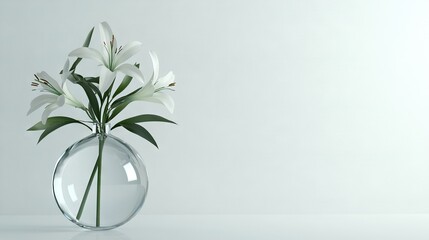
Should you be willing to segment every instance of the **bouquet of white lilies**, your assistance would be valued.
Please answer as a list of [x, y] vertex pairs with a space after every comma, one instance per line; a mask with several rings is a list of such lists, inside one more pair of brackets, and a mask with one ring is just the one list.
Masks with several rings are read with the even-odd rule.
[[[31, 85], [42, 93], [32, 101], [28, 114], [44, 106], [41, 121], [27, 130], [31, 131], [42, 130], [39, 142], [50, 133], [63, 126], [72, 123], [82, 124], [90, 129], [92, 128], [87, 125], [88, 121], [62, 116], [49, 117], [54, 110], [67, 104], [84, 111], [92, 123], [96, 124], [102, 127], [109, 123], [125, 108], [133, 101], [145, 101], [163, 104], [171, 113], [174, 108], [174, 101], [166, 92], [175, 86], [175, 75], [171, 72], [159, 78], [159, 64], [157, 56], [154, 52], [150, 52], [153, 68], [153, 74], [148, 80], [144, 79], [138, 63], [134, 64], [126, 63], [128, 59], [140, 51], [142, 43], [135, 41], [118, 47], [116, 38], [107, 22], [101, 22], [99, 27], [101, 42], [100, 50], [89, 47], [94, 29], [93, 27], [88, 34], [83, 46], [72, 51], [68, 56], [72, 58], [77, 57], [71, 66], [69, 60], [67, 59], [60, 73], [61, 83], [59, 83], [47, 73], [43, 71], [34, 75], [35, 78]], [[112, 128], [122, 127], [144, 138], [156, 146], [155, 140], [147, 130], [137, 123], [152, 121], [156, 121], [174, 123], [160, 116], [151, 114], [143, 114], [117, 122]], [[77, 72], [77, 68], [82, 59], [90, 59], [95, 61], [99, 64], [100, 76], [85, 77]], [[68, 84], [77, 84], [82, 88], [87, 97], [87, 103], [83, 103], [74, 96], [69, 89]], [[134, 78], [141, 83], [140, 87], [126, 94], [122, 93]], [[122, 80], [118, 79], [119, 73], [123, 75]]]
[[[60, 72], [61, 84], [44, 71], [34, 74], [35, 78], [31, 85], [42, 93], [32, 101], [28, 114], [44, 106], [41, 121], [32, 126], [29, 131], [43, 131], [38, 141], [39, 142], [52, 132], [61, 127], [73, 123], [77, 123], [85, 126], [92, 130], [93, 134], [77, 142], [66, 150], [57, 163], [54, 174], [53, 183], [54, 196], [60, 209], [68, 219], [82, 227], [108, 229], [119, 226], [130, 219], [142, 205], [147, 192], [147, 177], [145, 167], [139, 162], [140, 157], [126, 144], [109, 134], [110, 129], [120, 127], [138, 135], [158, 147], [156, 142], [152, 136], [140, 123], [154, 121], [172, 123], [174, 122], [158, 115], [150, 114], [143, 114], [121, 120], [117, 122], [110, 128], [110, 122], [131, 103], [135, 101], [145, 101], [163, 104], [171, 113], [174, 108], [174, 101], [166, 92], [172, 89], [175, 85], [173, 72], [169, 72], [164, 77], [159, 77], [159, 65], [157, 56], [154, 52], [150, 52], [153, 68], [152, 76], [148, 80], [144, 79], [138, 63], [132, 64], [125, 62], [141, 50], [142, 43], [135, 41], [119, 47], [109, 25], [103, 21], [99, 26], [101, 41], [101, 46], [100, 50], [89, 47], [94, 29], [91, 29], [82, 47], [73, 50], [67, 57], [76, 58], [71, 66], [68, 58]], [[67, 104], [84, 111], [90, 120], [84, 120], [63, 116], [50, 116], [54, 110]], [[95, 60], [99, 65], [99, 76], [84, 76], [77, 72], [77, 68], [82, 59], [88, 59]], [[73, 95], [69, 88], [73, 83], [82, 89], [88, 99], [83, 102]], [[125, 90], [135, 78], [138, 82], [139, 88], [129, 91]], [[80, 155], [75, 152], [81, 149], [94, 149], [91, 144], [94, 138], [99, 150], [83, 151]], [[119, 167], [116, 175], [111, 177], [114, 173], [112, 166]], [[79, 170], [67, 175], [65, 169]], [[127, 206], [123, 212], [116, 209], [121, 206]], [[88, 178], [88, 183], [82, 182], [82, 178]], [[85, 204], [95, 200], [97, 204]], [[88, 164], [93, 164], [93, 168], [88, 168]], [[77, 197], [76, 190], [79, 194], [79, 202]], [[124, 75], [119, 80], [119, 74]], [[102, 168], [104, 177], [102, 181]], [[92, 187], [96, 183], [96, 189]]]

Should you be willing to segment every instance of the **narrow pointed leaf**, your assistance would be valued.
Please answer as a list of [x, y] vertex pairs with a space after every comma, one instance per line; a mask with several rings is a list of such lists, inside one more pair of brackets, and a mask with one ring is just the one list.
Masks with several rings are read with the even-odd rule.
[[128, 130], [129, 131], [136, 134], [145, 139], [151, 143], [158, 148], [158, 146], [155, 140], [149, 132], [143, 127], [137, 124], [131, 123], [129, 124], [122, 124], [121, 126]]
[[100, 111], [99, 104], [96, 97], [95, 93], [93, 92], [93, 88], [91, 87], [91, 83], [84, 81], [81, 80], [77, 82], [84, 90], [88, 98], [89, 102], [89, 108], [91, 108], [95, 114], [98, 120], [100, 120]]
[[[88, 47], [90, 43], [94, 29], [94, 27], [93, 27], [88, 34], [83, 45], [83, 47]], [[77, 58], [70, 69], [70, 71], [74, 70], [80, 62], [83, 59], [81, 58]]]
[[110, 97], [111, 93], [114, 83], [115, 82], [112, 82], [107, 90], [104, 92], [103, 96], [102, 100], [103, 99], [104, 102], [106, 98], [109, 97]]
[[112, 97], [113, 98], [117, 96], [119, 94], [128, 86], [132, 79], [132, 77], [127, 75], [123, 78], [123, 79], [121, 83], [116, 90]]
[[[121, 83], [116, 90], [112, 98], [112, 99], [114, 98], [124, 90], [125, 90], [125, 89], [130, 83], [132, 79], [132, 77], [127, 75], [123, 78], [123, 79]], [[135, 65], [138, 69], [140, 66], [140, 64], [136, 63]]]
[[91, 82], [89, 82], [87, 83], [90, 88], [95, 92], [95, 95], [96, 93], [101, 100], [101, 98], [102, 96], [100, 91], [98, 87]]
[[[40, 120], [39, 122], [34, 125], [28, 129], [26, 130], [29, 131], [36, 131], [45, 130], [47, 125], [42, 123]], [[49, 119], [48, 120], [49, 122]]]
[[111, 108], [115, 108], [126, 102], [128, 102], [130, 96], [131, 96], [140, 90], [142, 88], [139, 88], [130, 93], [117, 99], [118, 100], [113, 101], [112, 105], [111, 103]]
[[71, 71], [75, 70], [77, 66], [80, 62], [82, 59], [83, 58], [77, 58], [74, 62], [71, 68], [70, 67], [70, 71]]
[[124, 124], [131, 124], [143, 122], [153, 122], [155, 121], [160, 122], [164, 122], [176, 124], [176, 123], [163, 117], [157, 115], [149, 114], [142, 114], [144, 115], [140, 115], [123, 120], [114, 125], [112, 128], [113, 129]]
[[120, 105], [115, 108], [114, 109], [108, 119], [108, 121], [110, 121], [120, 113], [128, 104], [129, 103], [124, 103]]
[[88, 106], [87, 108], [91, 119], [95, 122], [96, 122], [97, 117], [96, 117], [94, 112], [93, 109], [92, 109], [90, 104], [88, 102]]
[[92, 36], [94, 29], [94, 27], [93, 27], [88, 34], [84, 42], [83, 47], [88, 47], [91, 41]]
[[99, 77], [86, 77], [84, 78], [87, 82], [96, 83], [98, 84], [99, 82]]
[[75, 119], [67, 117], [57, 116], [56, 117], [52, 117], [48, 118], [46, 124], [42, 124], [42, 122], [41, 121], [37, 123], [33, 126], [28, 129], [27, 131], [35, 131], [44, 130], [40, 137], [38, 141], [38, 143], [43, 139], [49, 134], [59, 128], [68, 124], [75, 123], [81, 124], [89, 128], [90, 129], [87, 125]]

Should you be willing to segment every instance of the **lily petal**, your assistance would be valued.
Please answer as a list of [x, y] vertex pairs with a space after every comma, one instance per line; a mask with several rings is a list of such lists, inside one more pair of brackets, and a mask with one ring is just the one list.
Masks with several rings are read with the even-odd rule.
[[64, 65], [61, 75], [62, 81], [62, 85], [64, 85], [64, 83], [70, 75], [71, 74], [69, 70], [69, 64], [70, 66], [69, 59], [67, 59]]
[[[109, 57], [109, 55], [112, 55], [112, 48], [114, 52], [116, 48], [116, 41], [117, 40], [113, 39], [113, 33], [108, 23], [107, 22], [103, 22], [99, 24], [100, 38], [103, 49], [101, 52], [102, 56], [107, 60]], [[107, 66], [109, 65], [104, 64]], [[112, 42], [113, 46], [111, 44]]]
[[114, 66], [118, 66], [140, 51], [142, 43], [137, 41], [133, 41], [125, 45], [119, 52], [116, 56], [114, 64]]
[[67, 82], [64, 82], [63, 87], [64, 94], [66, 98], [66, 103], [70, 105], [78, 108], [85, 109], [85, 107], [80, 101], [75, 98], [69, 90], [67, 84]]
[[154, 85], [155, 89], [165, 88], [169, 87], [173, 82], [174, 84], [175, 76], [171, 71], [164, 76], [160, 78], [156, 81]]
[[165, 93], [159, 92], [154, 92], [155, 90], [152, 84], [148, 83], [142, 89], [131, 96], [128, 101], [130, 102], [135, 101], [145, 101], [149, 102], [160, 103], [164, 105], [167, 109], [169, 111], [172, 113], [174, 110], [175, 103], [171, 96]]
[[161, 92], [155, 92], [152, 97], [147, 98], [146, 101], [160, 103], [164, 105], [170, 113], [173, 113], [175, 105], [173, 98], [169, 95], [165, 93]]
[[102, 64], [107, 66], [107, 61], [101, 54], [98, 50], [92, 48], [82, 47], [80, 48], [78, 48], [69, 53], [70, 58], [71, 57], [75, 57], [91, 59], [96, 61]]
[[114, 70], [117, 71], [124, 73], [124, 74], [140, 80], [142, 82], [144, 82], [144, 78], [143, 75], [139, 69], [135, 66], [131, 64], [123, 64], [119, 66]]
[[103, 93], [109, 88], [113, 81], [116, 76], [116, 72], [113, 72], [111, 71], [107, 68], [103, 66], [102, 66], [100, 74], [99, 88], [102, 93]]
[[49, 74], [44, 71], [41, 71], [43, 72], [37, 74], [40, 78], [45, 80], [49, 82], [55, 90], [59, 92], [60, 93], [62, 93], [62, 90], [60, 86], [56, 80], [52, 78]]
[[158, 79], [159, 71], [159, 61], [156, 53], [152, 51], [149, 52], [152, 61], [153, 67], [153, 74], [150, 80], [150, 82], [152, 82]]
[[152, 97], [155, 91], [155, 90], [152, 84], [151, 83], [147, 83], [144, 87], [134, 94], [132, 95], [131, 99], [132, 101], [137, 100], [143, 101], [147, 98]]
[[113, 34], [111, 29], [108, 23], [106, 22], [101, 22], [99, 26], [100, 33], [100, 37], [102, 45], [107, 44], [105, 45], [110, 45], [110, 41], [112, 40]]
[[33, 99], [30, 105], [30, 108], [26, 115], [28, 115], [36, 110], [45, 104], [52, 103], [56, 101], [57, 100], [57, 96], [50, 94], [42, 94]]
[[134, 101], [145, 101], [151, 97], [152, 97], [155, 91], [154, 87], [153, 86], [149, 81], [145, 86], [143, 86], [140, 90], [129, 97], [127, 101], [130, 103]]
[[46, 124], [47, 119], [51, 113], [51, 112], [60, 107], [64, 105], [65, 101], [65, 99], [64, 95], [60, 95], [54, 103], [47, 105], [42, 115], [42, 124]]

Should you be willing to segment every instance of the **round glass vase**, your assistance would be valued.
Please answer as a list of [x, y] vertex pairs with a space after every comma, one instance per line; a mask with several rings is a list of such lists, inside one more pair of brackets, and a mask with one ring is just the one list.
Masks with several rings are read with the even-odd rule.
[[110, 124], [100, 125], [93, 125], [93, 133], [87, 137], [75, 143], [68, 148], [59, 159], [56, 165], [53, 176], [53, 192], [56, 203], [66, 218], [81, 227], [93, 230], [105, 230], [117, 227], [127, 222], [137, 213], [144, 203], [148, 187], [148, 179], [146, 169], [140, 157], [133, 148], [118, 138], [109, 133], [110, 129]]

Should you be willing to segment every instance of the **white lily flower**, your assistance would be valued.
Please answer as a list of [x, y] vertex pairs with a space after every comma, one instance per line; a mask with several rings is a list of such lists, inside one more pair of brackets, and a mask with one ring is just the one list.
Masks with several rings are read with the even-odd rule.
[[155, 52], [150, 52], [151, 57], [153, 65], [153, 74], [149, 82], [137, 92], [130, 97], [130, 101], [145, 101], [159, 103], [163, 104], [171, 113], [174, 111], [174, 107], [175, 103], [171, 96], [161, 91], [166, 90], [172, 90], [171, 87], [175, 86], [175, 75], [171, 71], [164, 76], [158, 79], [159, 71], [159, 63], [158, 58]]
[[45, 109], [42, 114], [42, 124], [46, 124], [47, 119], [52, 112], [53, 111], [58, 108], [62, 107], [65, 103], [65, 96], [63, 95], [61, 95], [57, 97], [56, 101], [49, 104], [45, 107]]
[[65, 103], [65, 96], [63, 95], [55, 96], [57, 95], [48, 94], [44, 94], [37, 97], [31, 102], [31, 106], [27, 114], [28, 115], [37, 109], [46, 104], [48, 104], [42, 114], [42, 118], [41, 120], [43, 124], [46, 124], [47, 119], [52, 112], [56, 109], [63, 106]]
[[61, 75], [60, 73], [62, 80], [62, 85], [61, 85], [64, 96], [65, 94], [66, 99], [66, 103], [70, 105], [78, 108], [85, 109], [85, 107], [80, 101], [75, 98], [69, 90], [67, 85], [67, 81], [72, 73], [72, 72], [69, 71], [69, 61], [68, 58], [64, 66]]
[[70, 77], [71, 73], [69, 70], [70, 66], [69, 59], [67, 59], [65, 64], [64, 65], [63, 69], [60, 75], [61, 75], [62, 83], [62, 85], [64, 85], [67, 79]]
[[143, 76], [140, 70], [135, 66], [124, 62], [141, 50], [142, 43], [135, 41], [129, 43], [122, 47], [117, 48], [116, 40], [107, 22], [102, 22], [99, 27], [103, 50], [99, 51], [95, 49], [87, 47], [83, 47], [73, 50], [68, 56], [92, 59], [100, 63], [101, 67], [99, 83], [99, 90], [103, 93], [107, 90], [114, 80], [117, 72], [121, 72], [126, 75], [128, 75], [143, 82]]
[[49, 92], [56, 95], [60, 95], [62, 94], [62, 90], [59, 84], [48, 74], [44, 71], [41, 72], [34, 75], [35, 79], [32, 83], [31, 85], [41, 92]]
[[49, 74], [43, 71], [34, 75], [36, 79], [32, 82], [32, 86], [36, 87], [35, 91], [36, 90], [43, 92], [48, 92], [47, 94], [43, 94], [33, 99], [30, 105], [30, 108], [26, 115], [28, 115], [41, 107], [46, 104], [48, 104], [45, 109], [42, 115], [42, 123], [45, 124], [47, 119], [52, 111], [62, 106], [66, 103], [77, 108], [86, 109], [84, 105], [73, 96], [68, 89], [66, 84], [66, 80], [70, 74], [68, 70], [69, 66], [69, 61], [67, 60], [64, 66], [63, 71], [61, 75], [62, 80], [62, 86], [60, 86], [56, 80], [52, 78]]

